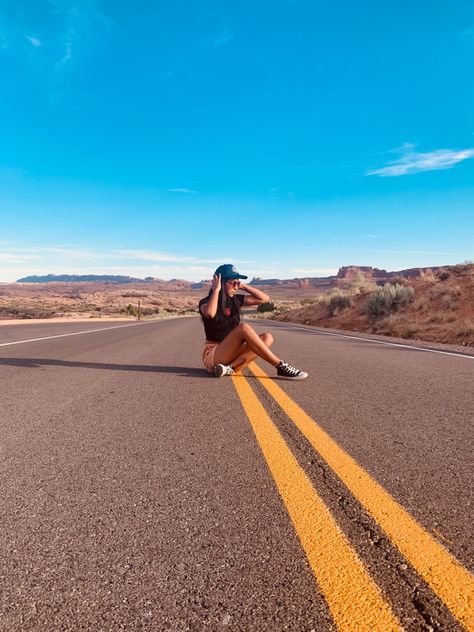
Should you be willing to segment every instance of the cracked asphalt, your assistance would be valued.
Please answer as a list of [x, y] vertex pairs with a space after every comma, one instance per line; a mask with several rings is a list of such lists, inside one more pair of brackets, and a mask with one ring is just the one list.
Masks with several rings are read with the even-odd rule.
[[[0, 508], [0, 630], [151, 630], [177, 632], [188, 630], [336, 630], [331, 613], [315, 579], [231, 380], [209, 377], [200, 366], [202, 326], [196, 317], [135, 324], [62, 323], [0, 327], [0, 410], [2, 501]], [[356, 461], [467, 569], [473, 571], [472, 514], [473, 467], [472, 462], [474, 359], [333, 336], [308, 328], [252, 321], [258, 331], [272, 331], [275, 353], [311, 374], [303, 383], [277, 382]], [[254, 377], [248, 375], [249, 382], [298, 461], [384, 595], [405, 630], [462, 630], [461, 626], [439, 597], [431, 590]], [[9, 343], [104, 328], [95, 332], [15, 344]]]

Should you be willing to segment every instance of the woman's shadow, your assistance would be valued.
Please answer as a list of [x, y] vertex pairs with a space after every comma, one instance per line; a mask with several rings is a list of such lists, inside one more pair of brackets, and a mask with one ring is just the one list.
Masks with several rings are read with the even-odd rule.
[[5, 365], [30, 368], [41, 368], [45, 366], [54, 366], [75, 368], [94, 369], [116, 371], [129, 371], [176, 374], [182, 376], [200, 378], [210, 378], [215, 376], [208, 373], [202, 368], [160, 365], [129, 365], [106, 363], [80, 362], [54, 359], [22, 358], [0, 358], [0, 365]]

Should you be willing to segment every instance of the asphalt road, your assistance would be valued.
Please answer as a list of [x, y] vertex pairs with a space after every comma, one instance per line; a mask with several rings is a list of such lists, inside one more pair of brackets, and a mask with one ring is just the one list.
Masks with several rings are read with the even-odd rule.
[[[229, 629], [233, 631], [442, 630], [474, 629], [471, 609], [473, 556], [472, 463], [474, 359], [329, 335], [307, 327], [253, 321], [257, 330], [273, 332], [275, 353], [311, 374], [307, 380], [295, 383], [266, 379], [261, 370], [273, 377], [275, 370], [261, 362], [242, 377], [215, 379], [200, 368], [202, 326], [196, 317], [137, 324], [62, 323], [0, 327], [0, 417], [2, 501], [0, 505], [0, 630], [152, 630], [171, 632]], [[317, 446], [298, 422], [330, 436]]]

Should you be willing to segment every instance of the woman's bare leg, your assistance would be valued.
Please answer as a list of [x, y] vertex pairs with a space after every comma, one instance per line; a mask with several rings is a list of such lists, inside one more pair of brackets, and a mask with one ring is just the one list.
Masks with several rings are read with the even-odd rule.
[[[233, 368], [236, 372], [242, 370], [252, 362], [258, 355], [250, 349], [245, 342], [241, 347], [239, 355], [231, 362]], [[263, 333], [258, 336], [263, 340], [263, 341], [268, 348], [273, 344], [273, 336], [269, 333]]]
[[265, 343], [248, 323], [241, 323], [230, 332], [221, 343], [217, 346], [214, 357], [216, 364], [229, 364], [240, 355], [240, 351], [243, 343], [247, 344], [249, 349], [257, 355], [275, 367], [279, 364], [281, 360], [273, 354]]

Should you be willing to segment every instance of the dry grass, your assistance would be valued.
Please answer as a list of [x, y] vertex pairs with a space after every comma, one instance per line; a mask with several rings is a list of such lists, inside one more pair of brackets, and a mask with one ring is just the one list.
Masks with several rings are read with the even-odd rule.
[[374, 333], [388, 335], [394, 335], [398, 330], [401, 324], [405, 323], [406, 321], [404, 317], [400, 315], [396, 314], [392, 314], [374, 323], [373, 330]]
[[348, 280], [340, 282], [340, 287], [344, 290], [350, 295], [354, 295], [369, 292], [375, 290], [377, 286], [372, 280], [368, 279], [359, 271], [353, 279]]
[[394, 284], [386, 284], [381, 287], [377, 287], [374, 291], [370, 293], [366, 301], [366, 311], [369, 316], [383, 316], [392, 312], [396, 311], [414, 300], [414, 292], [413, 288], [404, 285]]
[[[245, 309], [246, 316], [270, 318], [319, 326], [404, 337], [474, 346], [474, 264], [466, 263], [458, 266], [449, 266], [433, 275], [402, 281], [397, 285], [414, 292], [414, 300], [402, 306], [398, 311], [370, 317], [364, 312], [364, 305], [374, 289], [372, 284], [357, 278], [342, 289], [328, 286], [320, 289], [313, 287], [275, 286], [262, 288], [270, 297], [276, 308], [274, 312], [257, 314], [256, 309]], [[61, 317], [82, 318], [118, 318], [130, 304], [134, 309], [140, 299], [142, 315], [146, 318], [159, 318], [173, 315], [197, 313], [198, 300], [207, 294], [207, 288], [194, 290], [182, 287], [175, 290], [169, 290], [152, 283], [122, 286], [104, 283], [56, 283], [34, 284], [0, 284], [0, 320]]]
[[457, 336], [465, 338], [474, 338], [474, 321], [470, 319], [466, 319], [457, 330]]
[[398, 290], [390, 289], [390, 298], [392, 293], [411, 292], [413, 300], [401, 304], [395, 300], [395, 312], [386, 311], [394, 304], [387, 305], [383, 300], [381, 306], [377, 305], [376, 314], [368, 315], [363, 308], [370, 297], [385, 291], [379, 286], [375, 292], [363, 292], [351, 295], [352, 305], [331, 315], [322, 305], [329, 300], [329, 295], [313, 304], [305, 303], [304, 307], [279, 315], [275, 319], [320, 326], [423, 340], [474, 346], [474, 265], [469, 263], [450, 267], [447, 275], [440, 273], [404, 281], [404, 286], [398, 285]]
[[446, 310], [455, 310], [459, 309], [459, 299], [458, 301], [459, 296], [455, 294], [449, 293], [447, 293], [442, 297], [441, 302], [442, 307]]
[[352, 296], [350, 292], [335, 288], [325, 295], [319, 298], [318, 304], [324, 308], [329, 316], [333, 316], [346, 309], [352, 305]]
[[103, 283], [45, 283], [41, 284], [40, 283], [0, 285], [0, 319], [16, 318], [21, 319], [64, 317], [79, 317], [109, 318], [127, 314], [133, 317], [136, 313], [139, 299], [141, 304], [141, 313], [145, 316], [163, 317], [167, 313], [185, 313], [197, 310], [198, 301], [206, 292], [202, 290], [176, 291], [163, 291], [156, 287], [137, 284], [132, 287]]
[[401, 333], [401, 337], [405, 339], [415, 338], [416, 336], [419, 332], [421, 328], [420, 326], [412, 323], [406, 326]]

